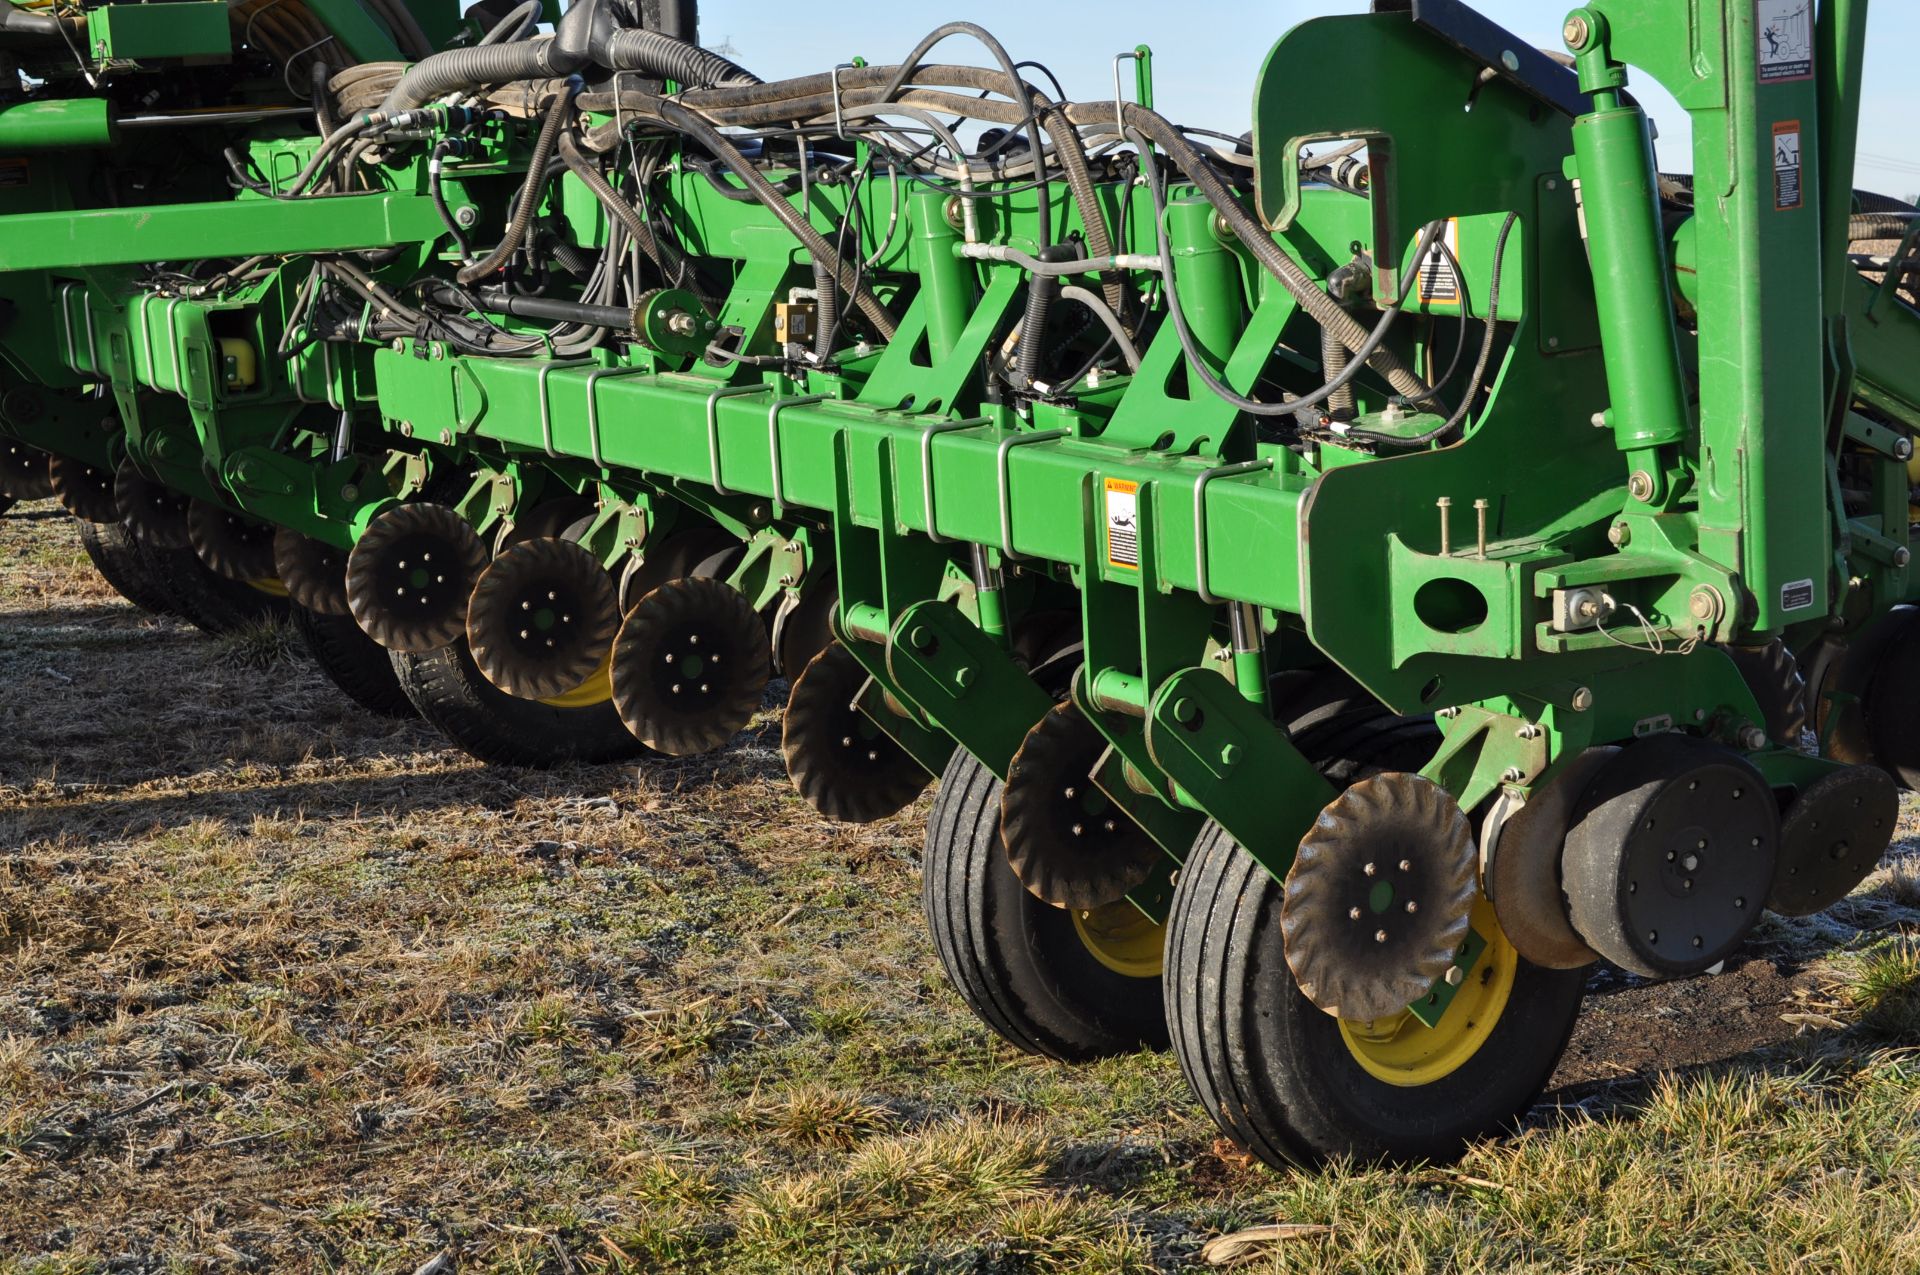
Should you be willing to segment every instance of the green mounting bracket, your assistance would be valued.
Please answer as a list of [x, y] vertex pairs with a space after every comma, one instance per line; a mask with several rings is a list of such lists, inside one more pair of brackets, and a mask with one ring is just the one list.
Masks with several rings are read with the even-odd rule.
[[895, 623], [887, 651], [887, 669], [898, 691], [1003, 780], [1028, 731], [1053, 708], [1053, 699], [985, 632], [972, 623], [951, 602], [925, 601], [907, 608]]
[[1145, 731], [1147, 748], [1155, 763], [1189, 798], [1209, 813], [1277, 879], [1284, 881], [1300, 839], [1323, 808], [1337, 795], [1333, 787], [1260, 710], [1215, 671], [1195, 666], [1172, 675], [1151, 698]]

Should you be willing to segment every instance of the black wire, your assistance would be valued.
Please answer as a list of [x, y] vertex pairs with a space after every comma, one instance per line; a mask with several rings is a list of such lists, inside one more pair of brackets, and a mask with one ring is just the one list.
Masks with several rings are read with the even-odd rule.
[[1360, 430], [1350, 430], [1344, 437], [1383, 446], [1410, 448], [1423, 446], [1445, 436], [1462, 423], [1483, 388], [1497, 330], [1498, 305], [1505, 255], [1511, 232], [1518, 221], [1518, 213], [1509, 213], [1499, 233], [1490, 280], [1489, 300], [1483, 341], [1477, 364], [1467, 392], [1451, 417], [1442, 425], [1420, 435], [1404, 438]]

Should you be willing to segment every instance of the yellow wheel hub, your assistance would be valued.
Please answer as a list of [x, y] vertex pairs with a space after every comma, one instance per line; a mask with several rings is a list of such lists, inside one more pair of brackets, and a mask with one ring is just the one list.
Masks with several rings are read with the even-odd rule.
[[1071, 911], [1075, 930], [1088, 952], [1104, 966], [1126, 977], [1146, 979], [1159, 977], [1163, 970], [1165, 926], [1154, 922], [1127, 900], [1123, 899], [1096, 909]]
[[1429, 1028], [1409, 1011], [1368, 1023], [1339, 1021], [1339, 1028], [1349, 1051], [1370, 1076], [1398, 1087], [1417, 1087], [1435, 1083], [1459, 1069], [1481, 1048], [1504, 1012], [1514, 984], [1519, 956], [1500, 928], [1490, 902], [1483, 896], [1475, 903], [1471, 925], [1486, 941], [1485, 948], [1436, 1026]]
[[560, 696], [543, 699], [538, 702], [557, 708], [566, 709], [589, 708], [610, 700], [612, 696], [610, 669], [612, 652], [610, 647], [596, 671], [582, 685]]

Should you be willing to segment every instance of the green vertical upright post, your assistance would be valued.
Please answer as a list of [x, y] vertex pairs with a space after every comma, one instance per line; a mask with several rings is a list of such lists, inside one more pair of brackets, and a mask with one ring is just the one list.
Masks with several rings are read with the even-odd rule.
[[917, 265], [925, 298], [930, 356], [936, 361], [948, 357], [958, 347], [976, 300], [973, 266], [954, 252], [961, 239], [946, 217], [947, 194], [939, 191], [920, 191], [913, 194]]
[[1844, 308], [1848, 282], [1855, 272], [1848, 259], [1853, 193], [1853, 171], [1856, 159], [1864, 72], [1867, 6], [1864, 0], [1826, 0], [1821, 6], [1817, 28], [1819, 59], [1820, 146], [1824, 253], [1823, 257], [1825, 313], [1830, 320], [1839, 316]]
[[1826, 613], [1833, 559], [1825, 486], [1813, 478], [1825, 471], [1824, 366], [1816, 356], [1822, 337], [1820, 142], [1812, 4], [1765, 6], [1772, 16], [1765, 25], [1753, 0], [1720, 0], [1725, 34], [1725, 109], [1694, 112], [1700, 342], [1701, 545], [1708, 556], [1736, 565], [1750, 592], [1750, 627], [1757, 635]]

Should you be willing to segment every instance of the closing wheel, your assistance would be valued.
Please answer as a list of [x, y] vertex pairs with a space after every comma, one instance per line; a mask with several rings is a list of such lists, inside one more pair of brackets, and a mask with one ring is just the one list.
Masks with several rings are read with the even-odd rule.
[[115, 473], [115, 500], [120, 519], [142, 543], [156, 549], [188, 550], [193, 547], [187, 523], [189, 497], [147, 477], [129, 460], [123, 459]]
[[273, 578], [276, 572], [274, 527], [195, 498], [190, 502], [187, 517], [189, 538], [195, 552], [210, 571], [226, 579], [246, 582]]
[[432, 653], [392, 653], [391, 658], [402, 687], [422, 717], [456, 745], [480, 760], [498, 764], [542, 768], [574, 763], [595, 764], [644, 756], [647, 750], [629, 735], [608, 698], [585, 704], [551, 704], [517, 699], [492, 686], [474, 663], [463, 638]]
[[1001, 783], [969, 753], [956, 751], [942, 778], [928, 825], [923, 871], [923, 905], [937, 953], [956, 991], [985, 1025], [1025, 1052], [1072, 1062], [1166, 1046], [1168, 1035], [1160, 998], [1162, 929], [1123, 902], [1082, 914], [1049, 906], [1031, 894], [1011, 871], [1000, 834]]
[[402, 688], [388, 652], [364, 633], [350, 616], [320, 614], [295, 604], [292, 608], [292, 621], [321, 672], [355, 703], [377, 715], [399, 719], [415, 717], [417, 712]]
[[632, 735], [654, 750], [672, 756], [694, 756], [720, 748], [748, 725], [761, 704], [771, 675], [766, 628], [745, 596], [716, 578], [685, 578], [667, 582], [641, 599], [628, 615], [612, 648], [612, 699]]
[[469, 647], [478, 668], [499, 688], [522, 699], [551, 700], [581, 689], [607, 662], [620, 622], [616, 585], [599, 561], [578, 543], [542, 536], [522, 541], [506, 549], [481, 575], [469, 602], [467, 628]]
[[866, 824], [891, 816], [912, 803], [932, 782], [933, 776], [852, 703], [867, 678], [866, 669], [836, 639], [812, 659], [795, 679], [783, 719], [782, 751], [790, 779], [797, 791], [824, 817], [841, 822]]
[[296, 604], [315, 614], [334, 617], [351, 616], [345, 582], [348, 551], [281, 527], [275, 534], [273, 545], [275, 572]]
[[114, 473], [111, 468], [93, 465], [70, 457], [55, 455], [49, 461], [50, 484], [53, 494], [67, 511], [83, 521], [96, 524], [118, 523], [119, 512], [114, 493]]
[[487, 561], [486, 548], [471, 525], [450, 507], [430, 502], [417, 502], [390, 507], [372, 520], [348, 557], [347, 592], [351, 612], [371, 637], [390, 650], [418, 654], [436, 651], [464, 637], [469, 599]]
[[1167, 943], [1166, 1009], [1182, 1070], [1211, 1117], [1240, 1145], [1274, 1166], [1348, 1157], [1361, 1162], [1439, 1160], [1456, 1158], [1471, 1140], [1508, 1129], [1538, 1096], [1562, 1053], [1578, 1012], [1584, 981], [1581, 971], [1545, 971], [1517, 956], [1483, 898], [1474, 905], [1471, 928], [1486, 944], [1436, 1027], [1428, 1027], [1404, 1011], [1364, 1023], [1342, 1021], [1318, 1009], [1300, 990], [1288, 966], [1281, 926], [1283, 887], [1217, 825], [1207, 824], [1177, 880]]
[[43, 500], [54, 494], [49, 464], [49, 453], [12, 439], [0, 439], [0, 493], [17, 501]]

